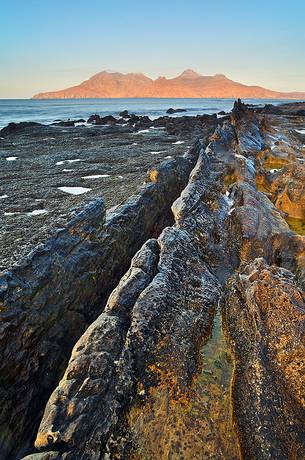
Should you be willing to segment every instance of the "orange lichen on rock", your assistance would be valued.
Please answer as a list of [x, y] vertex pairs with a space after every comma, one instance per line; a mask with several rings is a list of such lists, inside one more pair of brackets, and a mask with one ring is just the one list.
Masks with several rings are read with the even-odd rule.
[[144, 402], [132, 408], [128, 416], [129, 427], [135, 448], [132, 459], [156, 459], [165, 460], [169, 458], [177, 459], [184, 458], [206, 458], [236, 460], [240, 459], [239, 443], [234, 429], [231, 410], [231, 385], [232, 367], [231, 360], [221, 328], [221, 320], [217, 314], [212, 336], [202, 348], [202, 365], [200, 373], [195, 377], [191, 386], [187, 388], [180, 388], [177, 382], [177, 378], [173, 372], [162, 371], [160, 367], [155, 365], [150, 366], [151, 372], [156, 373], [160, 384], [150, 390]]

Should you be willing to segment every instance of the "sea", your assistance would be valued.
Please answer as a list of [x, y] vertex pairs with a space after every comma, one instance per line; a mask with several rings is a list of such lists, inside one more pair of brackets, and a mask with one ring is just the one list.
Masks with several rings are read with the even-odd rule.
[[[44, 100], [30, 99], [0, 99], [0, 126], [1, 128], [12, 122], [32, 121], [45, 124], [49, 124], [57, 120], [78, 119], [82, 118], [87, 120], [90, 115], [95, 114], [102, 116], [109, 115], [118, 116], [121, 111], [125, 110], [138, 115], [146, 115], [153, 119], [166, 115], [167, 108], [182, 108], [187, 110], [187, 112], [178, 113], [171, 116], [193, 116], [199, 114], [211, 114], [223, 111], [227, 112], [232, 109], [235, 99], [169, 98], [137, 98], [133, 99], [129, 98], [123, 98], [121, 99], [48, 99]], [[277, 104], [288, 102], [293, 102], [287, 100], [253, 99], [244, 99], [243, 102], [261, 106], [268, 103]]]

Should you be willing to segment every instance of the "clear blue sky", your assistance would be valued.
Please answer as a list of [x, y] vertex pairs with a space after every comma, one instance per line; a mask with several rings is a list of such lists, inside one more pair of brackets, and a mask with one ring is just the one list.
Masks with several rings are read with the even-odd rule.
[[212, 0], [35, 0], [0, 0], [0, 97], [29, 97], [40, 91], [60, 89], [80, 82], [100, 70], [137, 71], [155, 77], [161, 75], [174, 76], [188, 67], [206, 75], [224, 73], [230, 78], [248, 84], [256, 84], [278, 90], [287, 91], [292, 90], [305, 91], [305, 0]]

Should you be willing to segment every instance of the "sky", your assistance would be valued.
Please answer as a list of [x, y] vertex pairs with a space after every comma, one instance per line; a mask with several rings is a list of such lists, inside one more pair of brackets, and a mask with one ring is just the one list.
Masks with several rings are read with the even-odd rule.
[[28, 98], [39, 92], [57, 90], [77, 84], [102, 70], [114, 70], [122, 72], [141, 72], [151, 77], [165, 76], [174, 77], [189, 67], [204, 75], [224, 74], [231, 79], [247, 84], [255, 84], [279, 91], [305, 91], [305, 0], [155, 0], [151, 1], [135, 0], [1, 0], [0, 13], [0, 98]]

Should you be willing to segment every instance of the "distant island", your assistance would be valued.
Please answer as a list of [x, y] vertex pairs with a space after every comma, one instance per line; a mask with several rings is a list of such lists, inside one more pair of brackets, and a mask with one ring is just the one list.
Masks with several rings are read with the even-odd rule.
[[49, 99], [56, 98], [60, 99], [71, 98], [182, 98], [249, 98], [282, 99], [305, 99], [305, 92], [279, 92], [271, 90], [258, 86], [249, 86], [231, 80], [222, 74], [217, 74], [213, 76], [204, 76], [199, 74], [191, 69], [187, 69], [178, 76], [174, 78], [159, 77], [154, 80], [140, 73], [130, 73], [124, 74], [117, 72], [102, 71], [76, 86], [61, 90], [49, 92], [44, 92], [34, 95], [33, 99]]

